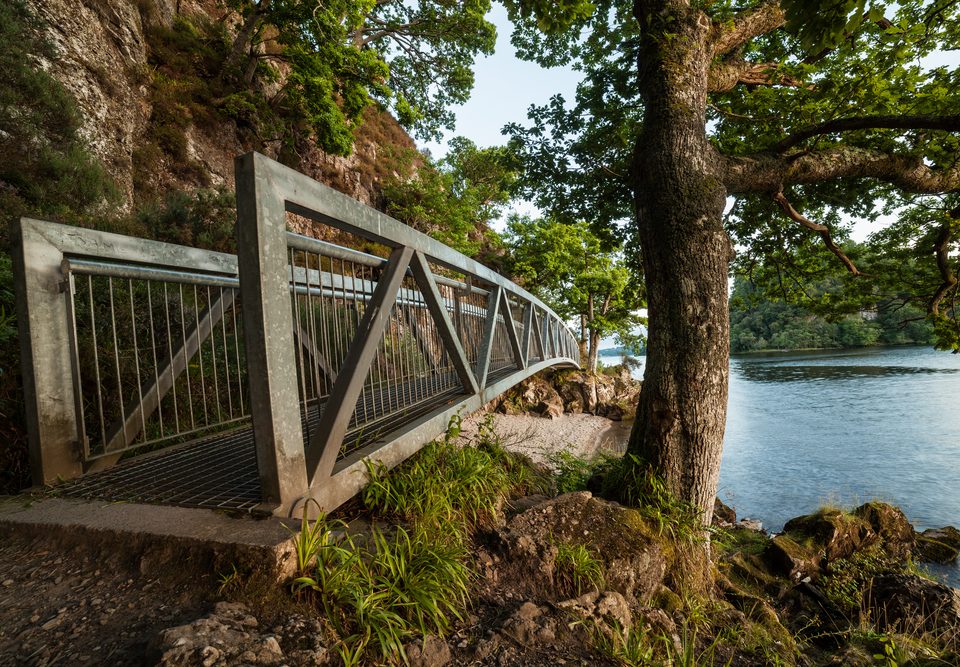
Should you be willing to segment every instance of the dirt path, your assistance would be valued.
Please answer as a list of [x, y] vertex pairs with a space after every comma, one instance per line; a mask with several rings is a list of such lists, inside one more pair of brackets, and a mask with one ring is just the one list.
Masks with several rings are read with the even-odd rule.
[[146, 647], [157, 631], [194, 618], [209, 607], [218, 586], [213, 577], [189, 578], [175, 572], [140, 572], [138, 568], [108, 555], [97, 557], [62, 551], [18, 537], [6, 535], [0, 538], [0, 665], [28, 665], [40, 667], [52, 665], [143, 665]]

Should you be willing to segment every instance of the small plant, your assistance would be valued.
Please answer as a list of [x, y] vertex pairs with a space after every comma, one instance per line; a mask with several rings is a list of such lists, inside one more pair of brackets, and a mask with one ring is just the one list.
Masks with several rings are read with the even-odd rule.
[[656, 645], [641, 627], [624, 628], [618, 622], [614, 621], [611, 628], [606, 631], [598, 625], [593, 625], [591, 633], [595, 648], [615, 662], [626, 667], [642, 667], [654, 664]]
[[604, 569], [602, 563], [585, 545], [579, 544], [570, 545], [562, 543], [556, 545], [558, 550], [556, 559], [558, 582], [563, 588], [573, 591], [576, 595], [580, 595], [587, 589], [602, 589], [604, 585]]
[[446, 634], [453, 620], [461, 618], [461, 610], [465, 604], [471, 573], [465, 564], [466, 552], [461, 547], [437, 541], [421, 531], [410, 533], [399, 526], [390, 534], [374, 530], [369, 542], [360, 545], [347, 535], [339, 542], [334, 540], [325, 521], [321, 517], [304, 532], [310, 539], [297, 542], [308, 546], [298, 557], [298, 563], [312, 551], [315, 559], [313, 566], [293, 582], [294, 591], [313, 593], [337, 637], [337, 650], [344, 664], [356, 664], [366, 658], [390, 661], [403, 657], [403, 643], [416, 634]]
[[[309, 498], [306, 502], [304, 508], [304, 517], [301, 522], [300, 529], [296, 531], [288, 528], [293, 535], [298, 574], [304, 574], [317, 558], [321, 550], [330, 546], [331, 534], [330, 527], [325, 520], [325, 516], [316, 500]], [[316, 505], [318, 512], [317, 518], [311, 523], [307, 516], [307, 511], [311, 502]]]
[[231, 564], [231, 570], [228, 572], [222, 572], [217, 575], [220, 583], [217, 590], [218, 595], [222, 595], [224, 591], [239, 583], [240, 579], [240, 574], [235, 564]]
[[555, 482], [556, 492], [560, 494], [585, 490], [589, 480], [596, 470], [596, 464], [583, 458], [578, 457], [566, 448], [550, 453], [547, 457], [547, 462], [555, 472]]
[[660, 535], [668, 534], [673, 540], [694, 542], [703, 541], [706, 536], [699, 509], [677, 498], [668, 488], [663, 479], [653, 473], [651, 467], [638, 457], [632, 454], [626, 454], [622, 459], [612, 462], [607, 468], [603, 484], [605, 496], [617, 499], [630, 506], [634, 507], [646, 518], [652, 521], [656, 526]]
[[529, 484], [533, 474], [527, 464], [505, 451], [492, 431], [482, 426], [474, 446], [461, 446], [454, 442], [459, 433], [460, 423], [459, 416], [455, 416], [445, 437], [427, 445], [414, 457], [389, 473], [382, 464], [367, 462], [367, 470], [370, 480], [362, 495], [365, 506], [381, 514], [402, 518], [440, 537], [461, 542], [478, 526], [492, 524], [504, 500]]
[[822, 589], [829, 600], [843, 613], [852, 620], [856, 620], [861, 612], [864, 590], [869, 584], [873, 577], [889, 569], [889, 564], [880, 549], [875, 547], [854, 553], [850, 558], [841, 558], [830, 562], [820, 583]]
[[873, 654], [873, 659], [886, 667], [898, 667], [905, 664], [910, 658], [902, 648], [898, 647], [893, 638], [889, 636], [883, 636], [881, 640], [882, 653], [877, 653]]

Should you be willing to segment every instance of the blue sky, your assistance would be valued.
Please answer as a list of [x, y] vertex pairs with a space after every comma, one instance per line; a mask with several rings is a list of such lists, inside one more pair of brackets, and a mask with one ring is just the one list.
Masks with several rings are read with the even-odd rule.
[[[512, 28], [503, 5], [495, 4], [488, 17], [497, 27], [496, 51], [492, 56], [479, 58], [475, 68], [475, 86], [470, 99], [465, 105], [456, 109], [457, 123], [455, 130], [447, 133], [446, 138], [465, 136], [481, 146], [502, 144], [505, 140], [499, 130], [509, 122], [525, 122], [527, 108], [532, 104], [544, 104], [553, 94], [562, 93], [568, 100], [572, 98], [580, 75], [567, 68], [544, 69], [534, 63], [519, 60], [510, 41]], [[429, 142], [421, 146], [430, 150], [434, 157], [441, 157], [447, 152], [445, 143]]]

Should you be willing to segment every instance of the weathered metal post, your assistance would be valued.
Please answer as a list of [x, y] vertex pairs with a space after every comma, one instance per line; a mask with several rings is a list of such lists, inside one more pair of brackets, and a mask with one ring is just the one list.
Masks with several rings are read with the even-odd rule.
[[235, 165], [237, 201], [237, 233], [238, 263], [252, 419], [263, 500], [265, 504], [276, 505], [278, 514], [284, 512], [306, 493], [308, 486], [297, 379], [286, 233], [285, 202], [273, 184], [270, 170], [258, 167], [258, 163], [268, 159], [256, 153], [249, 153], [237, 158]]
[[83, 471], [74, 386], [70, 379], [74, 374], [70, 350], [72, 345], [66, 319], [69, 284], [64, 280], [61, 266], [63, 251], [43, 234], [42, 223], [22, 218], [19, 225], [19, 239], [13, 255], [23, 382], [24, 386], [32, 477], [34, 484], [40, 485], [79, 476]]

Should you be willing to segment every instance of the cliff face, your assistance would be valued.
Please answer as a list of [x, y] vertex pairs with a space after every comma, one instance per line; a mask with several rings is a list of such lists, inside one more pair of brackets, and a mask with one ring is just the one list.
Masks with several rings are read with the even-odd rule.
[[[208, 186], [233, 187], [233, 158], [254, 149], [279, 159], [281, 146], [249, 138], [233, 120], [219, 118], [214, 122], [195, 123], [189, 120], [182, 123], [185, 158], [192, 168], [183, 170], [183, 160], [149, 150], [157, 102], [179, 106], [183, 101], [167, 89], [159, 100], [156, 87], [152, 86], [157, 68], [151, 61], [151, 30], [170, 28], [180, 16], [211, 20], [229, 25], [231, 19], [222, 5], [214, 0], [28, 0], [33, 11], [44, 20], [49, 39], [57, 47], [57, 58], [41, 64], [74, 95], [83, 118], [82, 132], [91, 149], [117, 183], [123, 195], [123, 206], [128, 212], [149, 195], [140, 184], [150, 183], [150, 196], [172, 190]], [[380, 180], [390, 172], [381, 159], [386, 145], [412, 149], [415, 144], [390, 115], [371, 108], [360, 131], [352, 154], [346, 158], [327, 154], [308, 141], [297, 147], [293, 160], [288, 153], [281, 158], [288, 164], [368, 205], [380, 205]]]

